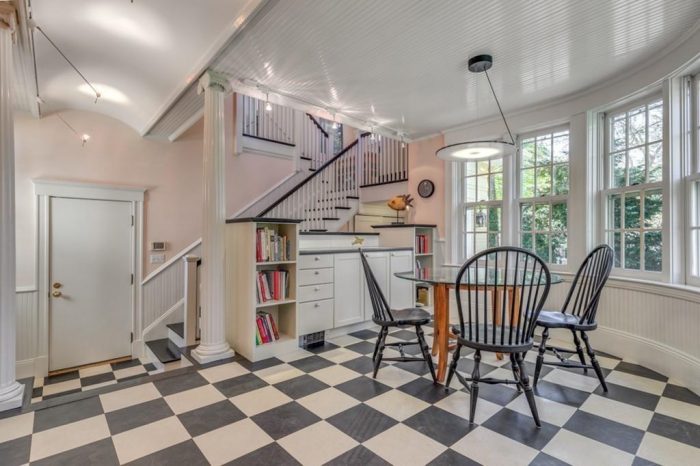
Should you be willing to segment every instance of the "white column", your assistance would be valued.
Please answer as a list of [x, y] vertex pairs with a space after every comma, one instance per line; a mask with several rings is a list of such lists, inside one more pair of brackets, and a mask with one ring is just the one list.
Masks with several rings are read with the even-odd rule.
[[191, 353], [200, 364], [231, 357], [235, 355], [225, 338], [225, 286], [224, 239], [225, 217], [225, 141], [226, 123], [224, 102], [226, 96], [231, 90], [227, 79], [208, 70], [199, 82], [199, 93], [204, 93], [204, 140], [203, 163], [203, 220], [202, 243], [202, 312], [200, 325], [201, 331], [200, 345]]
[[15, 380], [16, 348], [15, 227], [14, 140], [12, 83], [13, 77], [12, 36], [16, 21], [15, 8], [7, 2], [0, 2], [0, 411], [16, 408], [22, 405], [24, 386]]

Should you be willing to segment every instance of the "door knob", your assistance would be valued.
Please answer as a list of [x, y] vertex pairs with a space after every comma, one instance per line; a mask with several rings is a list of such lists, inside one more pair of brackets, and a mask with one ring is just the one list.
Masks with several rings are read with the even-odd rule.
[[57, 282], [53, 283], [52, 287], [55, 289], [59, 289], [63, 286], [62, 285], [60, 282]]
[[62, 296], [62, 292], [57, 290], [55, 290], [52, 292], [52, 296], [56, 298], [58, 298]]

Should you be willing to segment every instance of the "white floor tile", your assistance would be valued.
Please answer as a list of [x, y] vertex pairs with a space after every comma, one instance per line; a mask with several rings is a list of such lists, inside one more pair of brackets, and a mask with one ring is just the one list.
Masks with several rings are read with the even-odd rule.
[[365, 404], [399, 421], [402, 421], [429, 407], [429, 404], [419, 399], [398, 390], [392, 390], [365, 402]]
[[272, 438], [259, 427], [251, 419], [245, 419], [240, 421], [214, 430], [194, 438], [196, 444], [210, 463], [218, 465], [226, 463], [246, 454], [256, 450], [272, 442]]
[[648, 378], [635, 375], [620, 371], [613, 371], [606, 377], [606, 381], [612, 383], [634, 389], [650, 393], [657, 395], [661, 395], [665, 389], [666, 383]]
[[635, 456], [584, 436], [562, 429], [549, 442], [542, 451], [552, 456], [575, 466], [580, 465], [620, 466], [631, 465]]
[[620, 402], [593, 394], [583, 403], [580, 409], [583, 411], [630, 426], [645, 431], [649, 425], [654, 414], [654, 412], [647, 410], [625, 403]]
[[112, 368], [110, 364], [102, 364], [96, 366], [88, 367], [83, 369], [79, 369], [79, 374], [81, 378], [112, 372]]
[[196, 388], [166, 396], [164, 399], [175, 414], [179, 414], [209, 405], [226, 399], [224, 395], [212, 385], [205, 385]]
[[138, 375], [146, 375], [147, 373], [146, 369], [141, 365], [137, 365], [139, 366], [134, 366], [114, 371], [114, 375], [117, 380]]
[[354, 398], [332, 387], [330, 387], [297, 400], [298, 403], [321, 418], [325, 419], [348, 409], [360, 403]]
[[94, 417], [67, 424], [40, 432], [33, 435], [31, 446], [30, 461], [36, 461], [43, 458], [69, 450], [109, 437], [110, 433], [106, 419], [104, 415], [100, 415]]
[[[454, 393], [435, 404], [435, 406], [451, 413], [464, 419], [469, 419], [470, 405], [470, 394], [459, 391]], [[483, 398], [479, 398], [477, 402], [474, 423], [481, 424], [487, 420], [496, 413], [502, 409], [502, 407]]]
[[446, 450], [445, 446], [418, 432], [402, 424], [398, 424], [365, 442], [363, 445], [390, 463], [397, 465], [419, 465], [426, 464]]
[[248, 416], [252, 416], [282, 405], [292, 401], [291, 398], [273, 386], [268, 386], [252, 391], [230, 398], [230, 399], [242, 412]]
[[255, 375], [259, 377], [270, 384], [274, 384], [300, 376], [305, 374], [302, 371], [286, 363], [284, 364], [279, 364], [256, 372]]
[[342, 454], [356, 446], [358, 442], [330, 424], [324, 421], [320, 421], [277, 441], [284, 448], [296, 459], [302, 464], [312, 466], [317, 465], [321, 465]]
[[315, 354], [300, 348], [297, 350], [277, 356], [277, 358], [287, 363], [313, 356]]
[[44, 397], [50, 395], [67, 391], [81, 388], [81, 384], [80, 379], [74, 379], [52, 384], [45, 385], [42, 392]]
[[[535, 400], [539, 416], [542, 421], [558, 426], [562, 426], [576, 413], [576, 408], [559, 403], [539, 396], [535, 396]], [[529, 405], [525, 396], [522, 394], [509, 403], [506, 407], [512, 410], [531, 417], [532, 415]]]
[[106, 413], [152, 400], [161, 397], [160, 393], [152, 383], [147, 383], [100, 395], [100, 399], [103, 409]]
[[594, 391], [600, 384], [599, 380], [597, 378], [585, 376], [585, 375], [558, 369], [554, 369], [542, 378], [543, 380], [590, 393]]
[[343, 335], [336, 337], [329, 340], [328, 341], [333, 344], [340, 346], [347, 346], [364, 341], [358, 338], [348, 335]]
[[310, 373], [311, 376], [329, 385], [334, 386], [358, 377], [358, 373], [341, 365], [333, 365]]
[[647, 432], [644, 436], [636, 455], [658, 464], [679, 465], [696, 465], [700, 463], [700, 449], [687, 444], [678, 442], [668, 438]]
[[117, 384], [118, 382], [115, 380], [110, 380], [112, 381], [108, 381], [101, 383], [95, 384], [82, 387], [82, 391], [87, 391], [108, 386]]
[[[377, 381], [394, 388], [401, 386], [418, 378], [418, 375], [402, 369], [396, 365], [393, 365], [388, 367], [380, 368], [376, 378]], [[408, 364], [419, 364], [417, 363], [405, 363]]]
[[233, 362], [231, 363], [223, 364], [205, 369], [199, 371], [199, 374], [212, 384], [220, 381], [240, 376], [250, 372], [237, 362]]
[[336, 348], [336, 349], [319, 354], [326, 359], [337, 364], [340, 364], [347, 361], [358, 358], [360, 355], [354, 351], [348, 350], [344, 348]]
[[485, 428], [479, 426], [450, 447], [452, 449], [480, 463], [488, 465], [527, 465], [540, 453], [536, 450], [509, 438]]
[[184, 441], [190, 438], [188, 433], [177, 417], [173, 416], [143, 426], [114, 435], [112, 438], [117, 455], [121, 464], [134, 460]]
[[695, 405], [664, 397], [662, 397], [657, 406], [655, 411], [661, 414], [686, 421], [687, 422], [700, 425], [700, 406]]
[[29, 435], [33, 432], [34, 412], [30, 412], [23, 414], [3, 419], [0, 419], [0, 443], [6, 442], [18, 438]]

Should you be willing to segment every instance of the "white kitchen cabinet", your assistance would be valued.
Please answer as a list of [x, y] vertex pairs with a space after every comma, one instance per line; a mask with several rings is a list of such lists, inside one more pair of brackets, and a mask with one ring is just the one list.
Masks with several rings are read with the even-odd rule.
[[396, 277], [394, 273], [403, 272], [412, 272], [414, 268], [412, 251], [408, 250], [402, 251], [393, 251], [389, 253], [390, 265], [390, 287], [389, 298], [392, 309], [403, 309], [415, 306], [414, 285], [412, 281]]
[[335, 300], [334, 307], [334, 327], [339, 327], [364, 321], [364, 297], [363, 288], [365, 285], [361, 262], [358, 252], [353, 253], [341, 254], [334, 255], [334, 296]]
[[[367, 252], [365, 255], [372, 271], [376, 279], [381, 290], [388, 302], [390, 302], [390, 290], [388, 286], [389, 280], [389, 252], [384, 251], [382, 252]], [[362, 270], [362, 284], [364, 299], [364, 320], [371, 320], [373, 316], [373, 310], [364, 273]]]

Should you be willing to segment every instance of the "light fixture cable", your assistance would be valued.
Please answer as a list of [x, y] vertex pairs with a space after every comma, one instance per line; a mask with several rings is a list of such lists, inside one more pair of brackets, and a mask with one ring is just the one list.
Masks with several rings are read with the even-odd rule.
[[484, 74], [485, 74], [493, 96], [496, 102], [499, 111], [508, 133], [511, 140], [512, 144], [515, 144], [515, 140], [512, 134], [508, 124], [501, 106], [494, 89], [489, 76], [488, 70], [484, 70]]
[[77, 136], [81, 139], [82, 145], [83, 146], [87, 143], [90, 138], [91, 137], [87, 134], [79, 134], [72, 125], [71, 125], [62, 117], [61, 113], [56, 113], [56, 115], [65, 125], [67, 127]]

